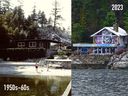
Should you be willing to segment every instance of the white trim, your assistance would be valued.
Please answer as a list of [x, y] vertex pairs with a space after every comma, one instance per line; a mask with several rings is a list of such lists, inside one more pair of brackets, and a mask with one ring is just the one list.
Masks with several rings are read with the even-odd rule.
[[105, 27], [101, 29], [95, 33], [90, 36], [92, 37], [99, 33], [103, 30], [106, 29], [114, 34], [118, 36], [127, 36], [128, 35], [126, 31], [120, 27], [118, 27], [119, 31], [117, 32], [113, 30], [113, 27]]

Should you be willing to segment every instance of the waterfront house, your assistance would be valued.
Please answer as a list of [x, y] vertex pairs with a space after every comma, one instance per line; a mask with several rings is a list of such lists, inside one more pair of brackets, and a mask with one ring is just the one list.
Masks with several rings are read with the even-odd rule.
[[117, 28], [113, 27], [105, 27], [103, 28], [91, 35], [91, 36], [93, 39], [93, 44], [80, 44], [82, 43], [73, 44], [73, 47], [79, 50], [80, 50], [81, 53], [88, 53], [96, 55], [110, 55], [114, 53], [115, 53], [116, 49], [121, 48], [125, 48], [127, 46], [128, 42], [128, 35], [126, 31], [120, 27]]
[[10, 40], [9, 45], [8, 47], [4, 49], [0, 49], [0, 57], [6, 60], [8, 58], [11, 60], [21, 60], [31, 58], [38, 58], [45, 57], [47, 55], [48, 49], [49, 51], [51, 47], [51, 43], [56, 43], [58, 44], [62, 42], [53, 40], [45, 39], [23, 39], [21, 40]]

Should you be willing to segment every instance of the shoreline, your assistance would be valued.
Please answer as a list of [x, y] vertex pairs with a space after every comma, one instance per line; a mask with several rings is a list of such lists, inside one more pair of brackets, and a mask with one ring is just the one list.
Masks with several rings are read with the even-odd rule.
[[72, 64], [72, 69], [90, 69], [88, 68], [93, 69], [106, 69], [107, 68], [107, 64]]
[[24, 75], [28, 76], [28, 75], [32, 76], [33, 75], [48, 76], [71, 76], [71, 69], [57, 69], [49, 68], [48, 72], [46, 67], [39, 66], [37, 71], [36, 67], [35, 69], [35, 62], [31, 62], [31, 64], [28, 64], [28, 62], [26, 62], [26, 65], [22, 64], [19, 62], [15, 62], [11, 63], [13, 62], [9, 63], [7, 61], [5, 65], [5, 62], [4, 65], [2, 61], [0, 64], [0, 74], [3, 75], [13, 75], [18, 76], [22, 75], [20, 76]]

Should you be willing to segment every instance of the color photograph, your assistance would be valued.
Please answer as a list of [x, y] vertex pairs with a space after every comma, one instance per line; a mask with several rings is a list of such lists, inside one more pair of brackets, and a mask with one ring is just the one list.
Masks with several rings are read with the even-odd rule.
[[72, 96], [128, 96], [128, 61], [128, 8], [128, 0], [76, 0], [72, 0], [72, 47], [73, 45], [72, 52]]

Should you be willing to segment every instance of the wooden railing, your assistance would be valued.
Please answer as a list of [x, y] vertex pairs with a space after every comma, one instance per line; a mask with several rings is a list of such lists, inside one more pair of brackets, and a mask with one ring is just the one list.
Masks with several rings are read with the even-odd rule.
[[63, 94], [61, 95], [64, 96], [69, 96], [69, 95], [71, 91], [71, 80]]

